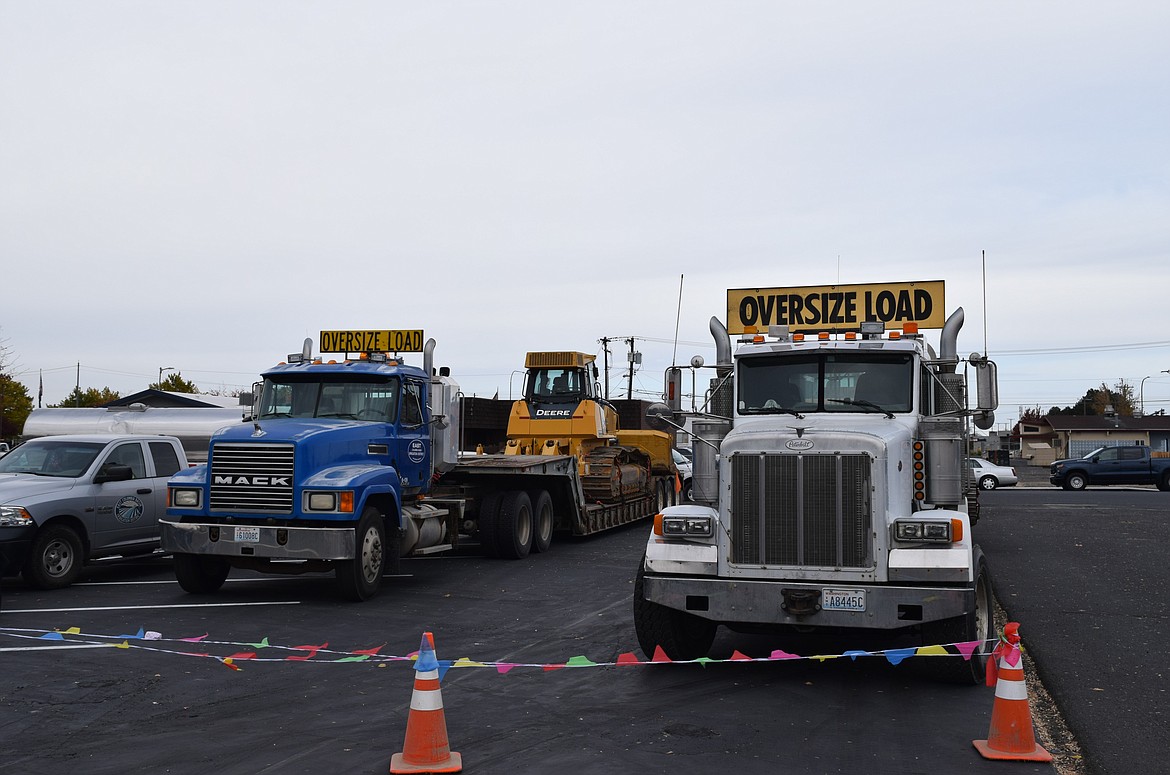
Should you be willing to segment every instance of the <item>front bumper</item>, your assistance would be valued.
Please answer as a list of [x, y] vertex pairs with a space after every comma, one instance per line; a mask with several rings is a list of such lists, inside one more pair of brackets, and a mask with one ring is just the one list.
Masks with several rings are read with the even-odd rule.
[[161, 548], [164, 552], [229, 557], [299, 560], [349, 560], [355, 557], [356, 533], [352, 526], [332, 528], [328, 527], [286, 527], [239, 525], [238, 527], [258, 530], [258, 540], [237, 540], [236, 526], [206, 523], [178, 522], [160, 519], [159, 523]]
[[[758, 625], [800, 625], [813, 627], [891, 629], [961, 616], [974, 608], [974, 590], [969, 587], [907, 586], [843, 583], [823, 583], [739, 580], [645, 575], [643, 588], [645, 600], [716, 622]], [[787, 590], [793, 598], [804, 596], [817, 598], [823, 590], [844, 588], [864, 590], [866, 599], [865, 611], [814, 610], [806, 615], [795, 615], [782, 608]]]

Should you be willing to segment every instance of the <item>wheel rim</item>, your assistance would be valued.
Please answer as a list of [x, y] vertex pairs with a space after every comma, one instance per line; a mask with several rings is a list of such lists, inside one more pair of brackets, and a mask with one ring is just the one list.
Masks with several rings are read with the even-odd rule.
[[1084, 480], [1079, 476], [1075, 475], [1070, 478], [1070, 486], [1076, 489], [1081, 489], [1085, 486]]
[[977, 636], [981, 641], [979, 648], [979, 653], [986, 653], [990, 647], [983, 639], [987, 639], [991, 629], [991, 613], [986, 584], [981, 583], [976, 586], [975, 615], [975, 624]]
[[991, 477], [984, 477], [981, 481], [981, 488], [985, 490], [992, 490], [996, 489], [996, 481]]
[[74, 561], [72, 548], [65, 542], [58, 540], [54, 540], [46, 546], [43, 556], [43, 567], [48, 575], [57, 578], [64, 576], [70, 571]]
[[520, 515], [517, 525], [517, 540], [521, 546], [529, 545], [531, 541], [532, 525], [533, 522], [531, 510], [525, 510]]
[[361, 569], [363, 577], [367, 583], [372, 583], [377, 580], [381, 572], [383, 548], [381, 538], [378, 530], [372, 527], [366, 531], [363, 538], [361, 556]]
[[540, 539], [545, 544], [551, 536], [552, 532], [553, 516], [551, 506], [540, 510], [536, 517], [536, 534]]

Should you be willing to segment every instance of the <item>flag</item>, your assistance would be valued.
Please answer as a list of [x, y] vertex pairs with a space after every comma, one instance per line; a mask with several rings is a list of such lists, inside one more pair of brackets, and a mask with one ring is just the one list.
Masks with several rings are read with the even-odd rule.
[[39, 377], [38, 400], [38, 408], [40, 408], [43, 396], [43, 373], [39, 371]]

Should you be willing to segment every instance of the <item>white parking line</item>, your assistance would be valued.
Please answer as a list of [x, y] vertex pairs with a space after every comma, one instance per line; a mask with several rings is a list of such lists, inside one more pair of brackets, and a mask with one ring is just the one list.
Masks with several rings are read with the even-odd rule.
[[154, 610], [229, 607], [283, 605], [299, 605], [301, 601], [267, 601], [265, 602], [211, 603], [201, 604], [149, 605], [61, 608], [37, 609], [4, 609], [3, 614], [32, 613], [71, 612], [102, 611], [145, 610]]

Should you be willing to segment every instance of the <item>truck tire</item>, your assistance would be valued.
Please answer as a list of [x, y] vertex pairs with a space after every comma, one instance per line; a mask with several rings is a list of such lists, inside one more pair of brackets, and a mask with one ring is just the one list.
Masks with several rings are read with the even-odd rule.
[[1084, 490], [1087, 485], [1087, 476], [1081, 472], [1072, 472], [1066, 476], [1064, 484], [1064, 489], [1068, 490], [1079, 491]]
[[50, 524], [38, 531], [33, 540], [30, 553], [23, 568], [22, 574], [29, 585], [42, 590], [62, 588], [71, 585], [80, 574], [83, 563], [83, 546], [81, 538], [73, 528], [62, 524]]
[[532, 503], [533, 524], [532, 552], [547, 552], [551, 545], [553, 531], [555, 522], [552, 498], [547, 491], [543, 490], [529, 491], [529, 497]]
[[365, 601], [374, 596], [380, 587], [385, 565], [385, 556], [387, 547], [385, 522], [380, 512], [374, 506], [366, 506], [356, 529], [355, 558], [335, 562], [335, 572], [339, 591], [344, 598], [357, 602]]
[[659, 513], [671, 505], [671, 500], [670, 495], [667, 489], [667, 483], [664, 478], [660, 478], [655, 481], [654, 489], [656, 500], [655, 509], [655, 513]]
[[227, 560], [217, 557], [177, 553], [172, 556], [176, 579], [183, 590], [190, 594], [210, 594], [220, 590], [230, 572], [230, 565]]
[[495, 532], [495, 542], [498, 556], [507, 559], [523, 559], [530, 553], [533, 543], [533, 508], [531, 500], [526, 492], [517, 490], [505, 493], [500, 499]]
[[634, 624], [639, 645], [647, 658], [653, 658], [656, 647], [660, 647], [672, 661], [688, 661], [707, 656], [714, 641], [718, 627], [716, 623], [645, 600], [644, 595], [644, 568], [645, 558], [643, 554], [636, 576], [633, 603]]
[[499, 517], [500, 500], [502, 493], [492, 492], [483, 496], [480, 500], [477, 521], [477, 532], [483, 553], [488, 557], [497, 557], [499, 553], [497, 546], [496, 536]]
[[925, 623], [921, 626], [923, 645], [945, 645], [949, 651], [958, 651], [949, 644], [980, 642], [968, 661], [959, 652], [952, 656], [923, 656], [916, 660], [927, 675], [942, 682], [966, 685], [979, 685], [985, 682], [987, 661], [996, 637], [994, 618], [994, 603], [989, 566], [980, 548], [975, 546], [973, 556], [976, 577], [973, 585], [975, 605], [973, 610], [960, 617], [935, 622]]
[[1170, 491], [1170, 469], [1162, 474], [1157, 483], [1157, 488], [1161, 491]]

